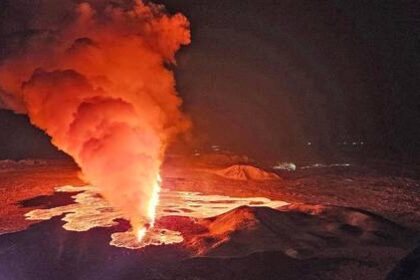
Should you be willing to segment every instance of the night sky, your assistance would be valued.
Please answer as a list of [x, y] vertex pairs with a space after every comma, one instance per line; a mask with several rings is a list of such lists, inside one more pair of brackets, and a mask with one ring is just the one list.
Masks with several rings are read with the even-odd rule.
[[[342, 143], [364, 142], [363, 149], [356, 149], [361, 154], [376, 157], [418, 161], [420, 153], [420, 6], [414, 2], [386, 1], [272, 1], [162, 0], [170, 12], [182, 12], [191, 20], [193, 44], [179, 52], [176, 72], [178, 89], [184, 100], [184, 109], [191, 117], [194, 123], [191, 147], [201, 147], [217, 144], [227, 149], [257, 157], [268, 157], [292, 160], [297, 157], [313, 154], [327, 158], [348, 149]], [[0, 111], [0, 158], [55, 157], [59, 155], [41, 132], [30, 126], [26, 118], [6, 111]], [[0, 1], [0, 24], [12, 17], [18, 21], [36, 15], [16, 6], [19, 1]], [[3, 26], [0, 35], [0, 52], [3, 57], [8, 49], [9, 30]], [[32, 1], [31, 7], [36, 7], [37, 1]]]

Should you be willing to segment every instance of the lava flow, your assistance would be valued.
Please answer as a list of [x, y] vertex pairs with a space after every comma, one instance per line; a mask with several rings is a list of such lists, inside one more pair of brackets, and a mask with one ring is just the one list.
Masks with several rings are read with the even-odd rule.
[[[78, 193], [72, 196], [74, 203], [68, 205], [44, 209], [36, 209], [29, 212], [25, 215], [28, 220], [48, 220], [54, 217], [65, 215], [62, 219], [65, 222], [63, 226], [64, 230], [83, 232], [98, 227], [111, 227], [118, 226], [118, 220], [124, 218], [123, 213], [111, 207], [108, 202], [98, 195], [99, 188], [91, 186], [77, 187], [69, 186], [57, 187], [55, 192], [66, 193]], [[160, 190], [159, 203], [153, 210], [154, 218], [162, 220], [171, 216], [186, 217], [193, 219], [197, 219], [213, 217], [223, 214], [241, 206], [264, 206], [272, 208], [277, 208], [288, 204], [288, 202], [272, 200], [262, 197], [238, 197], [204, 194], [197, 192], [193, 192], [175, 191], [163, 188]], [[126, 231], [112, 233], [111, 238], [110, 245], [118, 247], [133, 249], [139, 249], [151, 245], [175, 244], [183, 242], [184, 238], [181, 232], [175, 230], [162, 227], [163, 225], [158, 223], [154, 224], [152, 219], [150, 224], [154, 227], [149, 226], [141, 227], [136, 230], [130, 229]]]
[[49, 17], [39, 17], [35, 23], [19, 51], [8, 57], [0, 64], [0, 99], [11, 109], [28, 115], [32, 124], [44, 130], [52, 139], [53, 144], [72, 157], [82, 170], [83, 176], [89, 183], [98, 187], [100, 193], [117, 211], [121, 211], [124, 217], [130, 220], [133, 229], [137, 231], [139, 240], [143, 238], [147, 229], [154, 226], [156, 208], [160, 187], [157, 179], [167, 144], [176, 135], [186, 131], [191, 125], [180, 109], [181, 101], [176, 92], [174, 75], [167, 65], [175, 63], [175, 55], [181, 46], [190, 43], [189, 21], [182, 14], [168, 15], [163, 6], [139, 0], [123, 1], [88, 0], [81, 3], [77, 1], [67, 1], [59, 10], [65, 19], [52, 23]]

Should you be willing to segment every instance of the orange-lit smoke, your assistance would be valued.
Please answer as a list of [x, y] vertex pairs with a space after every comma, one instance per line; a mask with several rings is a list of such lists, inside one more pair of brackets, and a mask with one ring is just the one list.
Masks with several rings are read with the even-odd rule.
[[87, 180], [101, 189], [103, 195], [115, 208], [120, 209], [137, 230], [147, 223], [153, 223], [154, 209], [157, 199], [159, 169], [166, 145], [174, 135], [189, 128], [189, 122], [180, 111], [181, 100], [177, 95], [173, 73], [164, 65], [174, 63], [174, 55], [181, 45], [190, 44], [189, 21], [181, 14], [167, 15], [162, 6], [144, 3], [138, 0], [130, 4], [102, 3], [98, 2], [74, 4], [67, 17], [57, 26], [51, 26], [51, 30], [38, 30], [32, 37], [27, 47], [14, 56], [3, 61], [0, 66], [0, 85], [3, 92], [8, 94], [9, 98], [3, 98], [14, 111], [27, 113], [32, 123], [52, 137], [52, 143], [75, 159]]

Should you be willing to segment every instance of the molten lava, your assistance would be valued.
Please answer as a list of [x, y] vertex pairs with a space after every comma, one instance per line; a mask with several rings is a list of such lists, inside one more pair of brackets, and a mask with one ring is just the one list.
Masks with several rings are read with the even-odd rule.
[[148, 229], [153, 228], [155, 224], [157, 207], [159, 203], [159, 194], [160, 190], [161, 178], [159, 174], [156, 179], [156, 181], [153, 187], [152, 194], [150, 199], [147, 214], [149, 223], [146, 225], [141, 226], [138, 230], [136, 230], [137, 239], [140, 243], [142, 241], [146, 234]]
[[159, 201], [159, 194], [160, 190], [161, 178], [159, 174], [154, 185], [150, 201], [149, 203], [148, 214], [149, 219], [150, 227], [153, 227], [155, 223], [156, 215], [156, 209], [158, 205]]
[[[64, 229], [71, 231], [83, 232], [98, 227], [112, 227], [118, 225], [118, 220], [124, 218], [123, 213], [114, 208], [111, 208], [108, 202], [98, 195], [99, 188], [92, 186], [77, 187], [69, 186], [57, 187], [56, 192], [73, 193], [77, 192], [77, 194], [73, 195], [74, 203], [68, 205], [44, 209], [36, 209], [29, 212], [25, 215], [28, 220], [46, 220], [63, 215]], [[159, 204], [156, 210], [156, 217], [163, 220], [171, 216], [188, 217], [194, 220], [204, 218], [214, 217], [230, 211], [241, 206], [264, 207], [277, 208], [288, 204], [287, 202], [271, 200], [263, 197], [236, 197], [204, 194], [196, 192], [175, 191], [162, 188], [159, 197]], [[115, 232], [111, 234], [111, 238], [110, 245], [118, 247], [133, 249], [139, 249], [151, 245], [157, 245], [181, 243], [184, 239], [182, 233], [174, 230], [167, 229], [160, 223], [156, 223], [153, 228], [145, 226], [134, 229], [129, 229], [123, 232]]]
[[142, 241], [145, 236], [147, 231], [146, 227], [142, 227], [138, 229], [136, 235], [137, 235], [137, 239], [139, 243], [142, 242]]

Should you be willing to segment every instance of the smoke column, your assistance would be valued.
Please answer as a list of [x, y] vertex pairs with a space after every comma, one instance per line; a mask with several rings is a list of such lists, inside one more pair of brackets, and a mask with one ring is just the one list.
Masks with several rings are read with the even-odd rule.
[[88, 181], [99, 188], [103, 196], [117, 209], [121, 210], [137, 229], [152, 221], [148, 214], [165, 147], [173, 136], [188, 129], [189, 121], [180, 111], [181, 100], [177, 95], [173, 73], [165, 66], [175, 62], [174, 55], [179, 48], [190, 43], [189, 21], [181, 14], [168, 15], [162, 6], [138, 1], [105, 2], [100, 0], [80, 3], [64, 1], [66, 10], [63, 18], [57, 19], [54, 23], [48, 22], [49, 16], [56, 17], [53, 8], [46, 7], [27, 33], [25, 43], [20, 49], [0, 62], [0, 82], [2, 103], [11, 109], [28, 115], [31, 122], [52, 137], [52, 143], [60, 149], [74, 158]]

